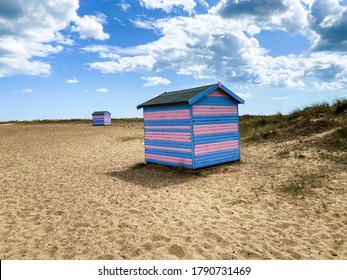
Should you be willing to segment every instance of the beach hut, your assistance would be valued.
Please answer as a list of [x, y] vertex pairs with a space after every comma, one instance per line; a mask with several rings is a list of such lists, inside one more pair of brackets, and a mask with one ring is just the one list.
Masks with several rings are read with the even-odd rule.
[[98, 126], [111, 125], [111, 114], [107, 111], [95, 111], [92, 115], [93, 126]]
[[137, 110], [143, 108], [144, 112], [144, 129], [145, 161], [151, 163], [184, 167], [190, 169], [197, 169], [223, 163], [240, 160], [240, 142], [238, 108], [238, 104], [244, 104], [244, 100], [238, 96], [219, 82], [216, 84], [164, 93], [137, 106]]

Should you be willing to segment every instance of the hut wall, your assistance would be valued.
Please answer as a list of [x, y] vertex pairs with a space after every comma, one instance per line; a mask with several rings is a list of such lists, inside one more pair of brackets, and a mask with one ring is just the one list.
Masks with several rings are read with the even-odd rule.
[[144, 132], [145, 158], [146, 162], [162, 164], [174, 166], [179, 166], [189, 168], [193, 168], [193, 159], [191, 135], [191, 124], [190, 117], [191, 111], [189, 105], [177, 105], [175, 106], [149, 107], [144, 107]]
[[239, 123], [238, 116], [238, 104], [228, 95], [221, 90], [217, 89], [195, 103], [193, 104], [192, 108], [193, 126], [194, 168], [200, 168], [216, 164], [238, 160], [240, 159]]
[[104, 117], [104, 125], [111, 125], [111, 115], [109, 114], [105, 114]]

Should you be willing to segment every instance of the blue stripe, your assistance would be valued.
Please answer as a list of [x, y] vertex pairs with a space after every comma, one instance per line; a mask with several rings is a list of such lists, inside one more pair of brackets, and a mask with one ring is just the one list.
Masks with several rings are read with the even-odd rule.
[[194, 105], [202, 105], [219, 106], [228, 106], [237, 105], [237, 103], [230, 97], [209, 96], [208, 96], [205, 97], [195, 103]]
[[155, 112], [160, 111], [175, 110], [179, 110], [188, 109], [191, 107], [188, 105], [178, 105], [174, 106], [168, 106], [152, 107], [144, 107], [144, 112]]
[[195, 162], [195, 169], [210, 166], [224, 163], [231, 162], [239, 160], [240, 159], [236, 156], [232, 156], [230, 157], [220, 158], [206, 161], [200, 162]]
[[199, 168], [217, 164], [239, 160], [238, 152], [239, 151], [235, 150], [234, 151], [230, 151], [227, 153], [223, 151], [223, 152], [214, 153], [214, 155], [205, 156], [205, 155], [200, 156], [196, 156], [195, 164], [196, 168]]
[[195, 145], [212, 143], [219, 142], [234, 140], [239, 140], [239, 137], [237, 132], [234, 132], [230, 133], [225, 133], [213, 134], [199, 135], [195, 135], [194, 139], [194, 143]]
[[153, 163], [158, 164], [166, 165], [178, 167], [183, 167], [185, 168], [192, 169], [192, 165], [185, 164], [181, 164], [169, 162], [161, 161], [145, 158], [145, 161], [149, 163]]
[[176, 142], [172, 141], [156, 140], [144, 140], [145, 145], [159, 146], [166, 147], [184, 148], [191, 148], [191, 143], [189, 142]]
[[206, 160], [210, 160], [215, 159], [222, 158], [226, 157], [227, 158], [235, 156], [238, 156], [238, 150], [240, 149], [230, 149], [221, 151], [215, 152], [213, 152], [201, 155], [195, 155], [195, 158], [197, 162]]
[[191, 152], [187, 152], [173, 151], [166, 150], [152, 149], [145, 149], [147, 155], [148, 154], [153, 154], [167, 156], [192, 159], [192, 155]]
[[225, 115], [221, 116], [194, 116], [193, 123], [196, 124], [205, 124], [222, 123], [227, 123], [229, 122], [236, 123], [238, 122], [238, 118], [237, 115]]
[[190, 120], [145, 120], [144, 123], [145, 126], [190, 126]]

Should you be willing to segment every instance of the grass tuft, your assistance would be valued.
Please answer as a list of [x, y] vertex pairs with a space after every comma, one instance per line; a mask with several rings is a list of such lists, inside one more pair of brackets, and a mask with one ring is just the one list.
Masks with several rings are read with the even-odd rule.
[[311, 194], [313, 189], [316, 188], [321, 187], [323, 183], [322, 182], [322, 175], [303, 173], [304, 174], [299, 174], [294, 177], [294, 178], [287, 180], [289, 181], [282, 182], [281, 187], [282, 191], [291, 195], [294, 197], [299, 197], [303, 198], [308, 195]]

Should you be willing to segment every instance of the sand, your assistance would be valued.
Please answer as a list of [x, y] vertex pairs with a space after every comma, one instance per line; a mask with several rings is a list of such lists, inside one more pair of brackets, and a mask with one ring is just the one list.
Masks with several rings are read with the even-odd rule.
[[[304, 147], [305, 139], [281, 143], [242, 144], [242, 161], [195, 173], [154, 165], [143, 165], [143, 134], [141, 122], [120, 122], [109, 127], [94, 127], [89, 124], [24, 124], [0, 125], [0, 198], [0, 259], [347, 259], [347, 176], [346, 167], [324, 156], [327, 151]], [[303, 172], [321, 174], [322, 185], [303, 197], [290, 195], [282, 190], [283, 183]]]

